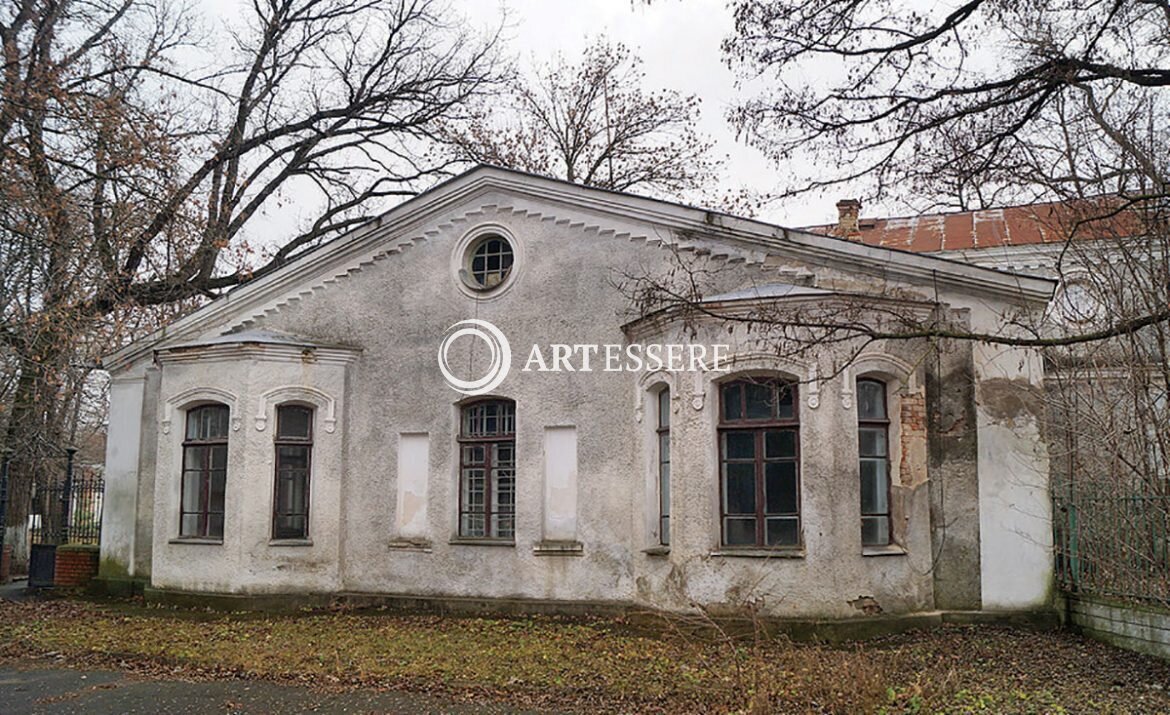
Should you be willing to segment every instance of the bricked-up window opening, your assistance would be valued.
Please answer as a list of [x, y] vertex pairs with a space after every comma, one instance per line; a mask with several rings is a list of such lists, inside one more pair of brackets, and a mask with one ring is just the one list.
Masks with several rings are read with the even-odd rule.
[[799, 429], [797, 387], [794, 383], [775, 378], [753, 378], [726, 383], [721, 387], [719, 435], [722, 543], [727, 546], [794, 547], [801, 544], [799, 465]]
[[470, 272], [475, 285], [484, 289], [491, 289], [503, 283], [511, 270], [514, 260], [513, 250], [508, 241], [499, 236], [490, 236], [479, 241], [472, 252]]
[[509, 400], [486, 400], [467, 405], [462, 408], [461, 432], [459, 440], [460, 454], [460, 497], [459, 536], [510, 540], [514, 538], [515, 499], [515, 403]]
[[662, 388], [658, 394], [657, 416], [659, 511], [659, 534], [660, 544], [665, 546], [670, 545], [670, 388]]
[[182, 471], [180, 527], [180, 537], [223, 538], [224, 526], [226, 473], [229, 420], [229, 407], [221, 404], [208, 404], [191, 409], [187, 412]]
[[277, 408], [277, 426], [275, 436], [276, 457], [273, 532], [273, 539], [308, 539], [308, 526], [313, 430], [313, 408], [296, 405], [282, 405]]
[[859, 379], [857, 384], [858, 419], [861, 501], [861, 520], [862, 542], [864, 546], [884, 546], [890, 544], [890, 509], [889, 448], [888, 441], [889, 423], [886, 399], [886, 387], [884, 383], [871, 379]]

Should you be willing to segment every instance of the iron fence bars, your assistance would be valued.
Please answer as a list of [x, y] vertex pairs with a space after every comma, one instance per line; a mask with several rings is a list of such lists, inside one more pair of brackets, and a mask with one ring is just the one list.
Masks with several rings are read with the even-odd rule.
[[91, 467], [75, 468], [71, 458], [61, 479], [34, 484], [33, 509], [30, 513], [30, 544], [99, 544], [100, 537], [103, 501], [104, 480], [100, 471]]
[[1170, 606], [1170, 489], [1147, 483], [1124, 485], [1095, 483], [1090, 479], [1056, 490], [1054, 501], [1057, 575], [1060, 587], [1067, 593], [1106, 597], [1145, 604]]

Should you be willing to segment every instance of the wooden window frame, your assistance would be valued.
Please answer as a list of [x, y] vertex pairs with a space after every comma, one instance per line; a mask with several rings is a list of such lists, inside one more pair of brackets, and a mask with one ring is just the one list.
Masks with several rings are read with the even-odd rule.
[[[510, 543], [515, 541], [516, 519], [515, 503], [517, 484], [517, 468], [515, 436], [516, 404], [513, 400], [501, 398], [487, 398], [459, 405], [459, 436], [457, 440], [459, 453], [458, 510], [457, 535], [463, 539], [480, 539]], [[510, 445], [512, 452], [512, 482], [513, 494], [512, 513], [506, 514], [512, 518], [511, 535], [499, 536], [499, 517], [504, 514], [498, 511], [492, 497], [497, 484], [492, 448], [497, 445]], [[469, 435], [467, 431], [468, 411], [489, 404], [511, 407], [511, 431], [499, 432], [488, 435]], [[484, 498], [482, 511], [469, 511], [464, 501], [466, 469], [484, 469]], [[465, 529], [465, 516], [482, 515], [484, 525], [483, 534], [468, 534]], [[464, 458], [467, 446], [479, 446], [483, 448], [484, 459], [482, 464], [468, 464]], [[493, 527], [493, 515], [496, 519]]]
[[[208, 403], [189, 408], [185, 415], [181, 460], [179, 538], [223, 540], [222, 530], [226, 520], [226, 486], [228, 451], [228, 443], [231, 419], [229, 406], [221, 403]], [[227, 414], [224, 424], [225, 429], [223, 435], [212, 438], [189, 438], [191, 421], [204, 411], [209, 409], [222, 410]], [[198, 474], [200, 510], [190, 511], [186, 509], [185, 499], [188, 475], [188, 455], [191, 450], [198, 450], [203, 453], [202, 467]], [[212, 490], [212, 471], [212, 457], [214, 449], [222, 449], [224, 458], [224, 511], [218, 512], [211, 510]], [[184, 533], [184, 524], [188, 515], [198, 515], [198, 527], [195, 533]], [[214, 514], [221, 517], [221, 532], [216, 534], [211, 531], [211, 518]]]
[[[888, 383], [876, 377], [864, 376], [857, 379], [856, 392], [858, 396], [857, 404], [858, 420], [858, 443], [859, 447], [858, 464], [858, 484], [861, 485], [861, 464], [863, 460], [885, 459], [885, 487], [886, 495], [884, 512], [865, 512], [862, 504], [864, 497], [859, 498], [860, 518], [860, 525], [862, 525], [862, 547], [878, 547], [889, 546], [894, 543], [893, 534], [893, 526], [891, 510], [892, 482], [890, 451], [890, 408]], [[880, 386], [883, 411], [886, 416], [884, 419], [862, 418], [860, 396], [862, 383], [872, 383]], [[884, 430], [885, 455], [860, 455], [860, 435], [863, 428]], [[886, 540], [881, 542], [866, 542], [864, 535], [864, 523], [866, 518], [886, 518]]]
[[[719, 425], [717, 430], [718, 452], [718, 479], [720, 514], [720, 543], [722, 548], [737, 549], [800, 550], [803, 546], [803, 531], [800, 432], [800, 404], [798, 384], [795, 380], [779, 376], [747, 377], [728, 380], [719, 385], [718, 396]], [[725, 434], [731, 432], [751, 432], [753, 436], [753, 453], [755, 500], [755, 514], [727, 514], [724, 495], [726, 490], [725, 465], [730, 462], [725, 449]], [[789, 462], [795, 464], [795, 513], [767, 513], [765, 486], [767, 462]], [[774, 409], [771, 418], [747, 418], [746, 392], [741, 386], [747, 384], [768, 384], [775, 390], [786, 389], [792, 394], [792, 417], [780, 418], [778, 409]], [[754, 544], [729, 544], [727, 538], [727, 520], [728, 516], [753, 516], [756, 520], [756, 536]], [[792, 544], [767, 545], [767, 519], [769, 517], [796, 517], [796, 542]], [[793, 433], [794, 455], [790, 459], [765, 459], [766, 435], [769, 431], [788, 431]], [[741, 394], [742, 417], [733, 419], [726, 415], [726, 391], [737, 386]]]
[[[306, 540], [310, 538], [311, 489], [313, 466], [312, 468], [316, 410], [313, 406], [296, 403], [287, 403], [276, 406], [276, 427], [274, 431], [274, 483], [271, 539], [276, 540]], [[280, 453], [282, 447], [301, 447], [306, 448], [304, 484], [304, 512], [280, 512], [282, 478]], [[287, 409], [304, 410], [308, 412], [308, 431], [305, 437], [288, 436], [282, 433], [282, 412]], [[302, 534], [294, 535], [278, 532], [279, 519], [283, 516], [303, 516], [304, 528]]]
[[[655, 394], [657, 415], [656, 439], [658, 498], [658, 522], [659, 544], [667, 548], [671, 542], [670, 525], [670, 509], [671, 447], [670, 443], [671, 425], [670, 415], [671, 395], [670, 386], [664, 386]], [[666, 446], [663, 450], [664, 438]], [[663, 402], [665, 397], [665, 407]]]

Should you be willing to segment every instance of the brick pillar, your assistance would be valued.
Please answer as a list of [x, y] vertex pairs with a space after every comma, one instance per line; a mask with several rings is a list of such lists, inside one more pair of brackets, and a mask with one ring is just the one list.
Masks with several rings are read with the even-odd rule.
[[95, 545], [74, 545], [57, 546], [56, 552], [54, 585], [58, 587], [85, 587], [93, 577], [97, 575], [99, 560], [99, 547]]

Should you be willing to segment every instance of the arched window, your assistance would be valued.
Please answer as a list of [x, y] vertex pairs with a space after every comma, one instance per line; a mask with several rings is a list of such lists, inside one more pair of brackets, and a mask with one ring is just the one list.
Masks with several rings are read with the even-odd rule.
[[792, 547], [801, 543], [799, 472], [799, 431], [797, 387], [794, 383], [776, 378], [750, 378], [724, 383], [721, 387], [719, 440], [722, 531], [722, 544], [729, 546]]
[[514, 538], [515, 496], [515, 403], [509, 400], [483, 400], [466, 405], [461, 409], [459, 535], [465, 537], [492, 538], [510, 540]]
[[224, 529], [227, 447], [229, 424], [229, 408], [222, 404], [207, 404], [187, 410], [183, 457], [181, 494], [180, 537], [222, 538]]
[[889, 446], [888, 442], [889, 424], [886, 395], [886, 384], [870, 377], [857, 380], [858, 425], [859, 441], [859, 466], [861, 497], [861, 521], [862, 543], [866, 546], [884, 546], [890, 544], [890, 511]]
[[308, 523], [314, 412], [312, 408], [299, 405], [281, 405], [276, 408], [277, 425], [275, 433], [275, 484], [273, 530], [272, 535], [274, 539], [308, 539]]
[[670, 391], [668, 387], [664, 387], [657, 393], [657, 446], [659, 517], [659, 540], [661, 545], [666, 546], [670, 545]]

